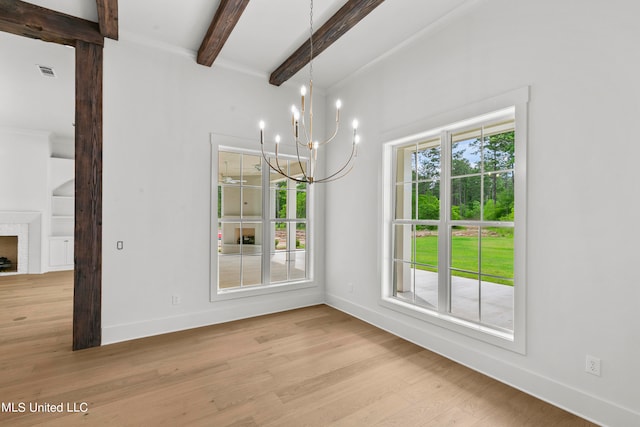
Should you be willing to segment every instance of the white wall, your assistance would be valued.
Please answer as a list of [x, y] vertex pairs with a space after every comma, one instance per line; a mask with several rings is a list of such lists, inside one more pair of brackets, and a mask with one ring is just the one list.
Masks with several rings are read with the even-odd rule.
[[[46, 270], [48, 266], [48, 234], [49, 226], [47, 218], [50, 211], [50, 200], [48, 192], [49, 144], [49, 134], [44, 132], [15, 129], [0, 129], [0, 211], [39, 212], [43, 223], [38, 225], [39, 234], [41, 229], [41, 253], [37, 254], [38, 262], [37, 268], [30, 269], [29, 273], [38, 273]], [[30, 261], [30, 266], [34, 265]]]
[[[350, 177], [327, 189], [327, 231], [332, 237], [326, 253], [327, 300], [331, 304], [469, 366], [600, 423], [618, 426], [640, 425], [640, 370], [636, 368], [640, 355], [638, 263], [640, 233], [637, 165], [640, 151], [636, 136], [640, 105], [640, 53], [638, 49], [640, 4], [634, 0], [594, 1], [544, 1], [474, 0], [411, 42], [329, 91], [328, 99], [339, 93], [351, 113], [359, 113], [363, 140], [359, 162]], [[383, 134], [427, 118], [530, 84], [531, 91], [528, 144], [527, 355], [513, 353], [402, 315], [380, 306], [381, 202], [380, 190]], [[602, 359], [602, 377], [596, 377], [583, 372], [587, 353]], [[338, 154], [330, 162], [338, 164]]]
[[[210, 256], [209, 239], [217, 237], [217, 231], [210, 232], [210, 159], [211, 153], [210, 132], [255, 140], [255, 149], [259, 151], [258, 120], [263, 119], [273, 126], [279, 123], [283, 132], [288, 126], [291, 103], [299, 99], [294, 86], [273, 87], [267, 84], [267, 76], [251, 76], [216, 66], [209, 68], [198, 65], [192, 55], [151, 46], [123, 35], [118, 42], [107, 40], [105, 50], [104, 88], [103, 281], [102, 302], [103, 344], [324, 302], [323, 272], [324, 236], [323, 221], [317, 222], [316, 287], [238, 300], [210, 302], [209, 260]], [[172, 305], [172, 294], [182, 298], [181, 305]], [[116, 250], [116, 241], [123, 241], [123, 250]], [[318, 110], [325, 109], [323, 100], [319, 99]]]

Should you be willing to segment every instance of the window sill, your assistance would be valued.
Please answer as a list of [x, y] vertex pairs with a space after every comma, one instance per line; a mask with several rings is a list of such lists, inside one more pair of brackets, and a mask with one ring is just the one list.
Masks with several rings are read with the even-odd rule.
[[292, 291], [309, 288], [317, 286], [317, 284], [310, 280], [302, 280], [302, 281], [279, 283], [267, 285], [258, 285], [250, 287], [223, 289], [211, 294], [211, 302], [251, 297], [271, 294], [281, 292]]
[[524, 341], [516, 339], [514, 333], [506, 332], [471, 322], [452, 316], [410, 304], [390, 296], [384, 297], [379, 301], [381, 306], [412, 317], [484, 342], [521, 354], [525, 354], [525, 350]]

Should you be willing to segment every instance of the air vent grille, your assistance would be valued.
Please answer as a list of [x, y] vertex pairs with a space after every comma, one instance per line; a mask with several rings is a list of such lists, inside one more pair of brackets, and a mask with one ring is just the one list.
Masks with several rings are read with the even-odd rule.
[[56, 77], [56, 75], [54, 69], [51, 67], [41, 65], [37, 65], [38, 68], [42, 76], [47, 77]]

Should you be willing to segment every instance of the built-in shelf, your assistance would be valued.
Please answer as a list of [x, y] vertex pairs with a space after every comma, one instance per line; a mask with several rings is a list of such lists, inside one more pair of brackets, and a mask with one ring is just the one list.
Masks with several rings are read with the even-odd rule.
[[[75, 198], [74, 195], [74, 159], [51, 157], [50, 162], [51, 207], [51, 220], [50, 235], [53, 238], [69, 238], [73, 239], [74, 231]], [[65, 257], [58, 255], [54, 264], [60, 265], [59, 260]], [[59, 243], [52, 246], [59, 247]]]

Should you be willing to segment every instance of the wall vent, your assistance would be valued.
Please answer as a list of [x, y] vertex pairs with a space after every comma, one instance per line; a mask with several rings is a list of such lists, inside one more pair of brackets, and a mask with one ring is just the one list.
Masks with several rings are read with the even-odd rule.
[[51, 67], [41, 65], [37, 65], [38, 69], [39, 69], [42, 76], [49, 77], [56, 77], [56, 75], [54, 69]]

